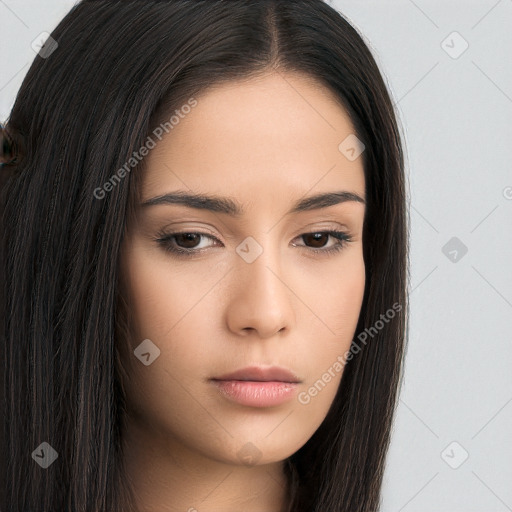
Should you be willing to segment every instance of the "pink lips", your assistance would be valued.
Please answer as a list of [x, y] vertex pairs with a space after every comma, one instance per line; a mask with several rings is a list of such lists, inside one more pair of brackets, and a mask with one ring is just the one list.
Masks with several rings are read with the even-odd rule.
[[279, 367], [271, 367], [267, 368], [259, 367], [247, 367], [225, 375], [211, 379], [212, 383], [216, 386], [223, 396], [230, 400], [245, 406], [258, 407], [270, 407], [279, 405], [291, 399], [294, 395], [300, 382], [299, 378], [287, 369]]

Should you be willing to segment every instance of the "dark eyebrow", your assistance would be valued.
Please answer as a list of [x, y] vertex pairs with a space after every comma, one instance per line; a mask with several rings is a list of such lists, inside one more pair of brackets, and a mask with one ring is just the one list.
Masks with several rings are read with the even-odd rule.
[[[243, 215], [243, 206], [232, 198], [190, 193], [180, 190], [175, 192], [155, 197], [145, 201], [140, 205], [145, 208], [150, 206], [166, 204], [177, 204], [186, 206], [192, 208], [201, 209], [226, 214], [235, 217], [239, 217]], [[365, 200], [356, 193], [345, 191], [321, 193], [300, 200], [294, 204], [289, 213], [291, 214], [323, 208], [350, 201], [366, 204]]]

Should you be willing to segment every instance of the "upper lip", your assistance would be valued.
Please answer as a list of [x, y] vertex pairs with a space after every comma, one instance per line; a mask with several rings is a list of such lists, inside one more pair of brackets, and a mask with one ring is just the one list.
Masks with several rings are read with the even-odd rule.
[[286, 368], [274, 366], [270, 367], [252, 366], [233, 371], [234, 372], [213, 378], [212, 380], [230, 380], [253, 381], [259, 381], [263, 382], [268, 381], [278, 381], [290, 383], [299, 383], [300, 379], [296, 375]]

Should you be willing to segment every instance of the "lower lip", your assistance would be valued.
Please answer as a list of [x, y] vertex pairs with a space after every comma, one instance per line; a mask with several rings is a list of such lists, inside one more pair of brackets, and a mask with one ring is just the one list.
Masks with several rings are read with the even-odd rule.
[[213, 382], [224, 396], [233, 401], [243, 405], [254, 407], [267, 407], [276, 406], [290, 400], [295, 395], [298, 384], [278, 381], [269, 381], [265, 382], [255, 381], [241, 381], [237, 380], [225, 381], [213, 380]]

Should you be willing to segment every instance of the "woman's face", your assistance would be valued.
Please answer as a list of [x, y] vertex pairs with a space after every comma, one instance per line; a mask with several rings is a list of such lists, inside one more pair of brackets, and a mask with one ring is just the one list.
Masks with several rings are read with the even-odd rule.
[[[338, 362], [351, 345], [360, 312], [365, 283], [362, 237], [365, 203], [354, 200], [307, 201], [320, 194], [351, 193], [366, 198], [362, 157], [354, 158], [349, 137], [355, 132], [349, 118], [328, 90], [303, 75], [275, 73], [261, 78], [219, 86], [196, 98], [195, 107], [183, 109], [168, 134], [148, 153], [142, 196], [147, 205], [139, 207], [138, 218], [123, 241], [121, 265], [122, 289], [130, 307], [132, 334], [129, 356], [133, 368], [125, 385], [132, 422], [172, 457], [185, 453], [231, 464], [264, 464], [283, 460], [302, 447], [324, 420], [336, 394], [343, 371]], [[187, 199], [153, 199], [176, 194], [222, 198], [220, 203], [204, 199], [187, 205]], [[264, 372], [277, 366], [297, 376], [294, 380], [282, 373]], [[338, 230], [351, 238], [349, 242], [329, 234]], [[220, 379], [242, 369], [242, 374]], [[246, 368], [261, 369], [251, 374]]]

